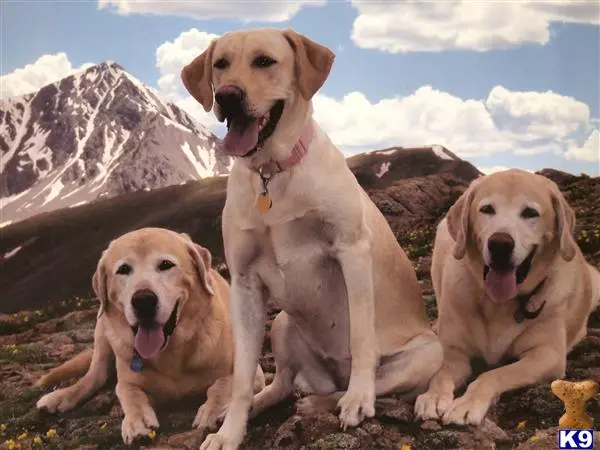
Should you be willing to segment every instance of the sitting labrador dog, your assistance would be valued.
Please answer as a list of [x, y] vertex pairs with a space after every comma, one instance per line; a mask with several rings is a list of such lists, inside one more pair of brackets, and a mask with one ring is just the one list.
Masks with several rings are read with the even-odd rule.
[[[221, 429], [203, 442], [202, 450], [235, 449], [242, 443], [251, 407], [253, 416], [286, 398], [298, 387], [312, 395], [302, 400], [303, 411], [340, 408], [341, 427], [357, 426], [364, 418], [373, 416], [376, 396], [394, 392], [404, 393], [408, 399], [424, 392], [443, 361], [441, 344], [429, 325], [415, 272], [381, 212], [359, 185], [341, 153], [312, 119], [312, 98], [327, 79], [335, 56], [329, 49], [292, 30], [254, 29], [223, 34], [181, 71], [186, 88], [209, 112], [215, 102], [215, 116], [229, 128], [222, 142], [221, 151], [236, 158], [229, 177], [222, 226], [226, 258], [232, 277], [232, 321], [236, 346], [232, 402]], [[267, 300], [282, 310], [272, 324], [271, 335], [277, 371], [273, 382], [254, 398], [252, 382], [263, 340]]]
[[[62, 381], [86, 373], [74, 385], [45, 394], [37, 403], [37, 409], [59, 412], [68, 411], [89, 397], [106, 383], [112, 368], [116, 365], [117, 380], [116, 393], [123, 410], [122, 438], [129, 445], [137, 436], [144, 436], [159, 425], [151, 400], [170, 400], [193, 394], [207, 393], [207, 400], [198, 410], [193, 425], [202, 430], [216, 429], [218, 419], [224, 417], [230, 399], [234, 351], [229, 315], [229, 285], [211, 265], [211, 253], [193, 241], [187, 235], [160, 228], [143, 228], [125, 234], [112, 241], [101, 257], [93, 278], [93, 288], [100, 302], [95, 329], [93, 350], [84, 351], [39, 379], [36, 385], [53, 387]], [[264, 375], [258, 366], [254, 380], [255, 393], [264, 387]]]
[[[446, 423], [479, 425], [492, 403], [503, 392], [565, 377], [566, 355], [586, 334], [588, 317], [598, 304], [600, 296], [600, 276], [597, 270], [587, 263], [573, 236], [575, 215], [555, 183], [543, 176], [516, 169], [512, 169], [476, 179], [451, 208], [438, 226], [435, 240], [431, 273], [439, 312], [436, 328], [444, 348], [444, 365], [433, 378], [427, 393], [420, 395], [415, 403], [415, 415], [425, 420], [440, 418]], [[470, 358], [483, 358], [488, 365], [495, 368], [482, 374], [469, 384], [464, 395], [454, 400], [454, 392], [463, 385], [472, 374]]]

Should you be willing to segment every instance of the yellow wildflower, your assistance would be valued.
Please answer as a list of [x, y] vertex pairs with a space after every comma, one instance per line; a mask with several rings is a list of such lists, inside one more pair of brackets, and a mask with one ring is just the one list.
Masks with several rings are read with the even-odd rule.
[[24, 432], [18, 436], [17, 437], [18, 440], [22, 440], [26, 439], [28, 435], [27, 432]]
[[526, 421], [525, 420], [518, 422], [517, 428], [518, 430], [522, 430], [525, 429], [526, 425]]
[[411, 450], [411, 446], [408, 444], [404, 444], [401, 446], [401, 450]]
[[540, 437], [535, 435], [531, 437], [528, 441], [533, 442], [540, 440]]
[[0, 424], [0, 432], [4, 432], [6, 430], [7, 426], [4, 424]]
[[148, 434], [148, 436], [150, 439], [154, 439], [156, 436], [156, 432], [155, 430], [151, 430]]
[[49, 438], [51, 438], [57, 436], [57, 431], [54, 429], [50, 429], [46, 432], [46, 436]]
[[42, 440], [39, 436], [35, 436], [37, 437], [34, 437], [33, 442], [34, 445], [42, 445]]
[[4, 442], [5, 445], [8, 450], [14, 450], [20, 448], [20, 445], [15, 442], [15, 441], [11, 439]]

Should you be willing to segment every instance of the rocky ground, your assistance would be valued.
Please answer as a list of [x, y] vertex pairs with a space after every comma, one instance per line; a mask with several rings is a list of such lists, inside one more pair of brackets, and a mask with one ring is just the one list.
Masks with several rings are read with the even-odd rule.
[[[41, 448], [58, 449], [126, 449], [121, 440], [120, 429], [122, 413], [114, 394], [114, 381], [89, 401], [72, 412], [59, 416], [37, 412], [34, 406], [43, 391], [32, 387], [40, 374], [91, 345], [97, 304], [95, 299], [74, 297], [41, 309], [0, 316], [0, 448], [15, 449]], [[284, 448], [295, 449], [396, 449], [400, 450], [473, 449], [556, 449], [556, 426], [563, 411], [562, 403], [551, 393], [548, 384], [504, 394], [481, 427], [442, 427], [435, 421], [420, 423], [413, 420], [412, 407], [391, 396], [377, 400], [377, 417], [367, 420], [358, 428], [344, 432], [339, 429], [337, 416], [330, 414], [306, 417], [295, 414], [294, 399], [269, 410], [251, 422], [244, 449]], [[600, 267], [600, 185], [598, 179], [566, 176], [557, 172], [548, 172], [560, 185], [578, 215], [577, 240], [590, 262]], [[160, 427], [156, 434], [134, 444], [132, 448], [175, 449], [197, 449], [202, 439], [190, 426], [202, 398], [159, 406], [158, 412]], [[437, 218], [399, 227], [393, 218], [386, 214], [399, 240], [415, 264], [431, 319], [436, 319], [435, 300], [429, 279], [431, 247]], [[600, 310], [594, 313], [589, 321], [588, 336], [569, 354], [567, 379], [594, 379], [600, 382]], [[589, 402], [588, 411], [600, 425], [600, 397]], [[267, 352], [261, 363], [270, 381], [274, 368], [271, 355]], [[380, 209], [385, 210], [384, 197], [377, 200]], [[270, 350], [268, 332], [264, 349]], [[371, 194], [376, 200], [378, 193], [374, 190]], [[388, 188], [387, 195], [394, 195]]]

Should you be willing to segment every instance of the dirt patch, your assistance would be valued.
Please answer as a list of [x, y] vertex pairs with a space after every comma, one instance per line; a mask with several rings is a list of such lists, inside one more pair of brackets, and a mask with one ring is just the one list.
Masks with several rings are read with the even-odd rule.
[[[120, 428], [122, 412], [114, 393], [114, 381], [83, 405], [61, 416], [38, 412], [34, 407], [43, 390], [32, 387], [36, 379], [46, 370], [92, 344], [95, 315], [94, 299], [74, 299], [63, 307], [75, 309], [63, 316], [61, 307], [53, 311], [25, 312], [2, 318], [10, 326], [0, 331], [0, 444], [6, 448], [105, 449], [126, 449], [121, 440]], [[563, 411], [560, 401], [550, 392], [548, 384], [505, 394], [491, 410], [485, 423], [477, 428], [442, 427], [435, 421], [420, 423], [413, 421], [412, 406], [392, 397], [377, 399], [377, 417], [366, 420], [359, 428], [342, 432], [335, 414], [322, 414], [308, 417], [296, 415], [293, 398], [265, 412], [251, 422], [243, 449], [283, 448], [296, 449], [485, 449], [546, 448], [551, 439], [556, 439], [556, 425]], [[203, 438], [190, 427], [202, 397], [173, 404], [160, 405], [157, 410], [161, 426], [155, 435], [135, 443], [132, 448], [179, 449], [197, 449]], [[600, 327], [590, 327], [588, 337], [569, 354], [568, 377], [574, 379], [600, 379]], [[600, 424], [600, 399], [592, 399], [587, 410]], [[274, 371], [271, 354], [267, 353], [260, 361], [270, 379]], [[600, 310], [590, 319], [590, 324], [600, 324]], [[425, 298], [431, 312], [435, 313], [430, 292]], [[422, 283], [425, 292], [430, 291], [429, 282], [425, 279]], [[267, 337], [264, 348], [268, 351], [271, 347]]]

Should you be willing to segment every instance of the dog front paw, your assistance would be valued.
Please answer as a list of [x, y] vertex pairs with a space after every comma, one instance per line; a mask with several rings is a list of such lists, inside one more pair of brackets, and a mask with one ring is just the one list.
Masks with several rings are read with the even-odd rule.
[[480, 425], [490, 406], [490, 402], [485, 399], [466, 393], [461, 397], [455, 399], [447, 410], [443, 415], [442, 420], [444, 424], [471, 425]]
[[445, 394], [434, 391], [428, 391], [418, 396], [415, 402], [414, 412], [417, 419], [426, 420], [437, 419], [441, 418], [451, 405], [453, 401], [453, 394]]
[[200, 450], [237, 450], [238, 446], [234, 443], [226, 439], [223, 435], [218, 433], [209, 434], [201, 445]]
[[338, 402], [337, 405], [340, 409], [339, 420], [340, 418], [340, 426], [344, 431], [349, 427], [355, 427], [361, 423], [364, 418], [375, 416], [375, 397], [374, 392], [371, 393], [363, 389], [364, 390], [348, 390]]
[[74, 392], [69, 388], [64, 388], [46, 394], [39, 399], [36, 404], [36, 408], [39, 410], [44, 410], [53, 413], [62, 413], [70, 410], [77, 404], [78, 400]]
[[153, 430], [159, 427], [159, 422], [153, 409], [149, 405], [133, 413], [126, 414], [123, 420], [121, 428], [122, 432], [122, 437], [125, 444], [129, 445], [138, 437], [146, 436]]

